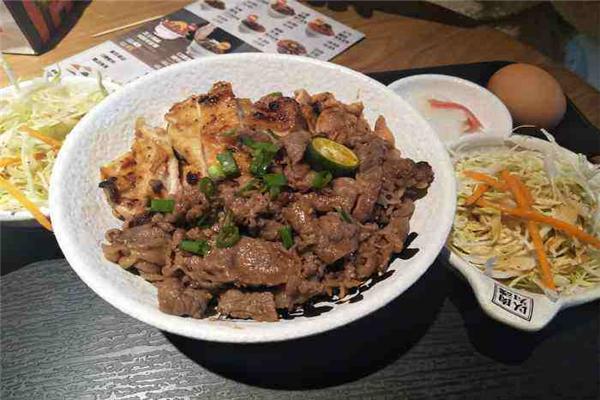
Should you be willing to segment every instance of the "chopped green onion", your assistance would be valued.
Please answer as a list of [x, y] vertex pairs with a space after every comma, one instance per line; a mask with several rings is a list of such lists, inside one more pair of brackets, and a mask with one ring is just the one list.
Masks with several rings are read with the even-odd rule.
[[344, 222], [349, 223], [354, 223], [354, 221], [350, 215], [342, 208], [340, 207], [336, 207], [336, 210], [340, 216], [340, 217]]
[[279, 229], [279, 233], [283, 246], [287, 249], [291, 248], [293, 246], [294, 242], [292, 231], [290, 226], [285, 226]]
[[283, 186], [287, 185], [287, 181], [286, 176], [280, 173], [276, 173], [278, 174], [268, 174], [264, 175], [263, 179], [265, 183], [268, 187], [279, 186]]
[[227, 177], [234, 177], [239, 175], [239, 169], [234, 159], [231, 151], [225, 151], [217, 155], [217, 159], [221, 165], [223, 173]]
[[225, 178], [225, 174], [220, 164], [214, 164], [210, 166], [209, 165], [208, 172], [209, 175], [212, 179], [217, 180], [223, 179]]
[[228, 248], [233, 246], [240, 240], [240, 236], [239, 229], [236, 225], [232, 224], [228, 224], [222, 226], [217, 236], [216, 240], [216, 244], [218, 248]]
[[214, 215], [215, 214], [210, 213], [208, 213], [201, 216], [196, 223], [196, 226], [202, 228], [208, 228], [214, 225], [215, 220]]
[[254, 175], [260, 177], [267, 173], [269, 167], [280, 147], [273, 143], [256, 141], [248, 137], [242, 137], [242, 143], [252, 149], [253, 158], [250, 165], [250, 172]]
[[210, 246], [206, 240], [195, 241], [189, 240], [185, 240], [180, 243], [180, 248], [185, 251], [193, 253], [198, 255], [205, 256], [210, 250]]
[[251, 179], [239, 189], [236, 193], [236, 195], [241, 196], [245, 196], [248, 191], [256, 190], [260, 188], [261, 186], [261, 182], [257, 179]]
[[232, 128], [232, 129], [225, 131], [219, 134], [222, 136], [225, 137], [231, 137], [235, 135], [237, 131], [237, 128]]
[[211, 179], [207, 177], [203, 177], [199, 182], [199, 187], [200, 191], [206, 195], [208, 197], [209, 197], [213, 196], [216, 190], [216, 187], [214, 183]]
[[173, 211], [174, 209], [175, 204], [175, 200], [171, 199], [152, 199], [151, 201], [150, 210], [154, 212], [169, 213]]
[[287, 180], [284, 174], [279, 173], [277, 174], [265, 174], [263, 179], [272, 199], [275, 199], [280, 193], [283, 186], [287, 185]]
[[266, 151], [270, 153], [276, 153], [280, 148], [278, 145], [271, 142], [256, 141], [246, 136], [242, 138], [242, 143], [247, 146], [253, 150], [257, 151], [259, 150]]
[[312, 187], [316, 189], [321, 189], [325, 187], [332, 179], [332, 175], [331, 172], [327, 171], [321, 171], [317, 173], [316, 174], [312, 181]]

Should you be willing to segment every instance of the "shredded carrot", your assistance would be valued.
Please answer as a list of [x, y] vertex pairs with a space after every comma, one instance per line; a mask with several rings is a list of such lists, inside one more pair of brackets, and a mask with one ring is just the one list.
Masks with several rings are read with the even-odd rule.
[[534, 210], [525, 210], [521, 208], [510, 208], [481, 198], [475, 203], [481, 207], [495, 208], [505, 214], [530, 221], [547, 224], [563, 232], [595, 247], [600, 249], [600, 239], [597, 238], [587, 233], [576, 226], [549, 216], [544, 215]]
[[34, 158], [39, 161], [40, 160], [44, 159], [46, 156], [46, 154], [42, 152], [37, 152], [35, 153], [34, 154]]
[[20, 126], [19, 131], [27, 134], [45, 143], [58, 150], [61, 146], [61, 142], [53, 138], [47, 136], [36, 130], [30, 128], [26, 126]]
[[[551, 289], [556, 289], [550, 263], [546, 254], [537, 223], [533, 221], [527, 221], [527, 226], [539, 263], [541, 276], [545, 286]], [[523, 208], [525, 210], [531, 210], [531, 196], [527, 188], [519, 178], [519, 177], [511, 174], [506, 170], [501, 171], [501, 176], [511, 191], [519, 207]]]
[[0, 177], [0, 188], [6, 191], [22, 204], [35, 218], [42, 226], [51, 231], [52, 231], [52, 227], [49, 220], [34, 203], [29, 200], [19, 189], [6, 180]]
[[7, 157], [5, 158], [0, 158], [0, 168], [2, 168], [10, 165], [15, 164], [20, 162], [20, 159], [15, 157]]
[[479, 198], [480, 198], [489, 190], [490, 186], [486, 184], [478, 184], [472, 194], [465, 200], [464, 204], [468, 206], [475, 204]]
[[495, 178], [491, 176], [477, 171], [466, 170], [461, 173], [466, 176], [470, 178], [484, 183], [498, 190], [503, 191], [507, 189], [507, 185], [499, 181]]

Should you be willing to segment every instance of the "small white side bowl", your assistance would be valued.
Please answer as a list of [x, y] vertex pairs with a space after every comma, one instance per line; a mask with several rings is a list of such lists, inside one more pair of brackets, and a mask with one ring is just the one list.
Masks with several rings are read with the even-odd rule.
[[[432, 126], [442, 141], [447, 145], [451, 145], [462, 137], [475, 136], [508, 136], [512, 130], [512, 118], [506, 106], [492, 93], [483, 87], [472, 82], [457, 77], [438, 74], [423, 74], [400, 79], [387, 86], [414, 107]], [[483, 126], [483, 133], [466, 133], [450, 132], [423, 111], [425, 105], [426, 97], [446, 101], [451, 101], [466, 106], [479, 120]]]
[[[600, 299], [600, 285], [575, 295], [561, 296], [554, 301], [544, 294], [538, 294], [518, 289], [510, 288], [496, 280], [486, 275], [477, 267], [471, 264], [455, 253], [448, 249], [450, 254], [449, 263], [460, 272], [470, 284], [477, 299], [484, 312], [494, 319], [517, 329], [527, 331], [538, 331], [545, 327], [560, 310]], [[511, 147], [518, 145], [527, 149], [544, 151], [551, 149], [552, 144], [547, 141], [532, 137], [519, 135], [515, 135], [506, 138], [494, 137], [467, 137], [454, 144], [450, 150], [461, 149], [461, 156], [471, 151], [479, 151], [487, 149]], [[566, 157], [576, 157], [575, 153], [563, 148]]]
[[[0, 223], [5, 224], [6, 226], [27, 228], [36, 227], [41, 227], [37, 221], [32, 216], [28, 210], [12, 211], [0, 210]], [[61, 77], [61, 81], [68, 84], [85, 84], [91, 86], [98, 84], [96, 78], [93, 78], [74, 76]], [[37, 78], [32, 80], [21, 82], [19, 84], [21, 90], [28, 90], [33, 88], [38, 82], [42, 82], [43, 78]], [[16, 92], [16, 88], [11, 85], [0, 89], [0, 98], [12, 95]], [[109, 92], [113, 92], [121, 86], [109, 81], [103, 80], [103, 83]], [[49, 216], [49, 207], [41, 207], [41, 211], [47, 216]]]

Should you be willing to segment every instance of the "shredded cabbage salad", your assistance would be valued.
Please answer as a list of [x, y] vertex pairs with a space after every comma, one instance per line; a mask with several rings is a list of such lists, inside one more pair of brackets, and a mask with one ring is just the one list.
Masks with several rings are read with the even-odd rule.
[[[544, 248], [550, 263], [556, 290], [551, 292], [543, 285], [533, 245], [524, 221], [508, 217], [494, 208], [465, 206], [465, 201], [473, 192], [478, 182], [461, 173], [467, 170], [476, 171], [495, 176], [504, 168], [517, 177], [528, 187], [533, 199], [532, 208], [541, 213], [572, 224], [596, 237], [600, 237], [600, 167], [591, 165], [582, 154], [574, 158], [555, 143], [550, 134], [543, 132], [553, 144], [550, 151], [537, 151], [516, 146], [512, 148], [497, 148], [462, 154], [455, 153], [455, 170], [459, 182], [457, 211], [448, 244], [453, 251], [488, 275], [512, 287], [553, 296], [575, 294], [600, 283], [600, 250], [582, 242], [547, 225], [539, 224]], [[483, 198], [508, 207], [518, 206], [509, 192], [492, 189], [483, 194]]]
[[[31, 85], [24, 88], [20, 85], [15, 85], [15, 93], [0, 99], [0, 176], [22, 191], [25, 196], [38, 207], [47, 207], [49, 182], [53, 165], [56, 158], [59, 146], [78, 121], [108, 94], [99, 76], [96, 85], [83, 82], [79, 83], [61, 81], [60, 74], [51, 79], [39, 78], [34, 80]], [[0, 210], [9, 211], [20, 211], [24, 209], [22, 204], [5, 191], [0, 189]], [[23, 132], [23, 127], [34, 130], [34, 135]], [[53, 146], [39, 139], [40, 133], [42, 138], [52, 143], [58, 143], [58, 146]]]

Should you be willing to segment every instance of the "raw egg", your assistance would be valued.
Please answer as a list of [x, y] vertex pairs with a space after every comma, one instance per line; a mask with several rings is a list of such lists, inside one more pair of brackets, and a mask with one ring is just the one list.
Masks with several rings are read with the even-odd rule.
[[536, 66], [518, 63], [509, 65], [498, 70], [490, 79], [487, 87], [492, 92], [504, 103], [509, 110], [515, 122], [522, 125], [532, 125], [549, 129], [557, 125], [563, 117], [566, 110], [566, 97], [557, 80], [544, 70]]

